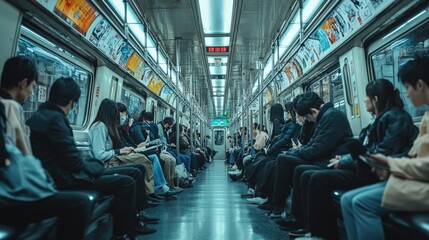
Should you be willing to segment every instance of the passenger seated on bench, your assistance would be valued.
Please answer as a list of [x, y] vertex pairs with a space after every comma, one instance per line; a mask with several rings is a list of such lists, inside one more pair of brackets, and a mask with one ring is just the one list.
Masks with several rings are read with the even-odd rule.
[[[341, 207], [348, 240], [361, 239], [384, 239], [384, 235], [381, 217], [391, 211], [427, 212], [429, 208], [429, 163], [429, 111], [426, 111], [421, 121], [420, 132], [408, 154], [410, 157], [396, 158], [390, 157], [380, 154], [371, 155], [373, 160], [390, 168], [389, 172], [377, 170], [377, 173], [381, 179], [386, 181], [349, 191], [342, 196], [341, 201]], [[411, 60], [401, 67], [398, 77], [407, 90], [407, 96], [411, 101], [414, 106], [419, 107], [425, 104], [429, 104], [429, 57], [418, 57], [414, 60]]]
[[127, 234], [133, 235], [137, 233], [147, 233], [154, 232], [154, 230], [149, 229], [143, 224], [138, 223], [136, 215], [142, 209], [147, 200], [144, 192], [143, 181], [144, 172], [137, 168], [131, 166], [117, 167], [103, 170], [103, 164], [97, 165], [98, 169], [91, 169], [90, 162], [83, 160], [75, 143], [72, 129], [66, 115], [77, 106], [81, 93], [79, 85], [71, 78], [59, 78], [53, 84], [50, 89], [48, 102], [44, 103], [38, 109], [27, 121], [31, 131], [31, 141], [34, 151], [35, 156], [40, 158], [44, 166], [54, 178], [57, 187], [62, 190], [95, 190], [107, 195], [111, 194], [115, 196], [113, 208], [114, 226], [114, 236], [121, 236]]
[[[16, 228], [20, 230], [30, 223], [34, 222], [38, 222], [48, 218], [58, 217], [57, 232], [57, 239], [84, 239], [85, 232], [89, 223], [92, 205], [89, 199], [85, 194], [77, 192], [64, 192], [55, 190], [52, 182], [46, 181], [46, 185], [43, 191], [41, 189], [36, 196], [22, 196], [16, 195], [14, 199], [0, 198], [0, 224], [8, 225]], [[0, 104], [0, 121], [2, 126], [0, 130], [0, 147], [1, 151], [0, 162], [0, 168], [6, 168], [10, 165], [9, 154], [5, 148], [6, 141], [14, 145], [25, 155], [32, 155], [32, 151], [22, 108], [21, 106], [32, 92], [33, 88], [36, 84], [38, 78], [38, 74], [36, 66], [30, 58], [20, 56], [8, 59], [5, 63], [1, 77]]]
[[316, 123], [314, 134], [307, 144], [299, 148], [291, 149], [284, 154], [280, 154], [277, 158], [275, 181], [273, 196], [273, 208], [270, 217], [280, 218], [281, 214], [284, 209], [286, 200], [288, 196], [293, 182], [294, 170], [298, 165], [316, 165], [326, 167], [329, 160], [336, 155], [346, 153], [346, 145], [348, 141], [353, 135], [347, 117], [339, 110], [334, 108], [333, 103], [324, 103], [322, 99], [314, 92], [307, 92], [299, 99], [296, 105], [296, 110], [298, 115], [305, 116], [307, 119]]
[[[307, 236], [311, 235], [328, 239], [337, 239], [337, 220], [332, 203], [331, 194], [334, 190], [347, 190], [371, 184], [379, 181], [377, 177], [371, 170], [371, 166], [360, 160], [355, 161], [349, 153], [331, 160], [335, 170], [322, 170], [315, 166], [300, 166], [295, 169], [294, 176], [294, 193], [291, 212], [297, 217], [295, 222], [291, 217], [283, 226], [288, 226], [293, 229], [306, 226], [308, 231], [299, 230], [290, 232], [290, 236]], [[359, 138], [361, 143], [368, 152], [381, 153], [388, 155], [402, 155], [407, 153], [418, 133], [417, 127], [414, 126], [412, 118], [403, 108], [403, 104], [398, 91], [389, 80], [379, 79], [368, 83], [366, 87], [366, 96], [365, 103], [367, 111], [373, 114], [375, 118], [368, 126], [361, 131]]]

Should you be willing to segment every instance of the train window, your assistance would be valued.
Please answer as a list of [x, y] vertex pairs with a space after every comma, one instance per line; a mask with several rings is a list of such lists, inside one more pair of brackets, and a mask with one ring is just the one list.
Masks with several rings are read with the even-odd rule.
[[325, 75], [320, 79], [319, 79], [308, 87], [307, 91], [312, 91], [319, 95], [323, 100], [325, 102], [332, 102], [334, 105], [334, 107], [340, 110], [345, 113], [346, 113], [345, 103], [344, 90], [340, 69], [336, 67], [336, 69], [329, 73]]
[[141, 111], [145, 110], [145, 100], [141, 97], [132, 91], [126, 88], [123, 88], [121, 96], [121, 102], [125, 104], [126, 105], [128, 109], [128, 113], [133, 117], [137, 119], [140, 114]]
[[34, 88], [32, 93], [23, 106], [25, 118], [28, 119], [37, 109], [40, 105], [48, 100], [48, 90], [55, 80], [61, 77], [71, 77], [77, 82], [81, 90], [81, 96], [76, 106], [68, 116], [71, 126], [84, 126], [89, 99], [90, 82], [92, 78], [91, 73], [77, 66], [65, 61], [60, 57], [23, 37], [19, 37], [16, 55], [30, 56], [36, 63], [39, 74], [39, 79], [37, 84]]
[[415, 55], [429, 55], [429, 21], [399, 37], [371, 55], [370, 56], [373, 73], [376, 79], [384, 78], [391, 81], [398, 90], [399, 90], [405, 106], [405, 110], [413, 117], [421, 117], [424, 113], [425, 109], [417, 108], [414, 107], [411, 102], [406, 96], [406, 90], [405, 88], [398, 78], [398, 71], [401, 65], [405, 64], [408, 61], [413, 59]]

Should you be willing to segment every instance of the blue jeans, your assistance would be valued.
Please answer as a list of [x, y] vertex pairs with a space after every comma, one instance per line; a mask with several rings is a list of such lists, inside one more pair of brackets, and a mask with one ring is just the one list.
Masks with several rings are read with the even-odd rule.
[[354, 240], [385, 239], [381, 218], [381, 216], [390, 212], [381, 206], [381, 202], [386, 183], [386, 181], [385, 181], [359, 188], [346, 192], [341, 198], [341, 208], [348, 240]]
[[167, 151], [168, 152], [176, 159], [176, 164], [179, 165], [183, 162], [187, 171], [189, 172], [191, 171], [190, 167], [191, 163], [191, 160], [189, 156], [184, 154], [179, 154], [179, 156], [177, 156], [177, 151], [174, 150], [169, 148]]
[[155, 154], [151, 155], [149, 155], [148, 158], [152, 161], [153, 165], [154, 175], [154, 184], [155, 189], [156, 189], [165, 185], [166, 185], [166, 182], [158, 156]]

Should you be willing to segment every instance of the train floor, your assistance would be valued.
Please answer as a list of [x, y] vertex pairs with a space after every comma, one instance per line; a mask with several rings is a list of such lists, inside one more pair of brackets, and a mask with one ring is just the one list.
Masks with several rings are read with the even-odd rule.
[[275, 222], [266, 216], [264, 211], [259, 209], [254, 205], [248, 204], [245, 199], [241, 198], [239, 194], [247, 192], [247, 187], [241, 182], [231, 182], [227, 175], [227, 167], [222, 161], [216, 160], [203, 172], [199, 174], [193, 188], [186, 189], [178, 195], [178, 200], [162, 202], [160, 206], [156, 208], [148, 209], [146, 212], [151, 215], [158, 216], [161, 220], [160, 224], [153, 225], [149, 225], [157, 229], [156, 233], [149, 235], [144, 235], [139, 239], [158, 240], [164, 239], [169, 240], [230, 240], [277, 239], [288, 239], [288, 233], [280, 230]]

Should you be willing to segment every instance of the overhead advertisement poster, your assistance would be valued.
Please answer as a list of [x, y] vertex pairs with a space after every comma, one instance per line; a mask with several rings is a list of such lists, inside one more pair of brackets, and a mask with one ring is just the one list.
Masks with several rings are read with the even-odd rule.
[[143, 60], [135, 51], [130, 57], [126, 65], [126, 70], [138, 80], [142, 80], [142, 79], [145, 69], [144, 70], [145, 65]]
[[174, 96], [174, 94], [173, 90], [169, 87], [168, 86], [164, 86], [162, 89], [161, 94], [160, 93], [161, 98], [167, 102], [167, 103], [172, 104]]
[[85, 0], [58, 0], [55, 6], [54, 13], [63, 19], [81, 33], [85, 35], [89, 28], [92, 23], [99, 14], [93, 6]]
[[[393, 0], [343, 0], [338, 5], [328, 16], [325, 20], [308, 39], [304, 42], [303, 46], [299, 48], [297, 53], [290, 59], [288, 61], [283, 69], [286, 75], [286, 77], [291, 83], [299, 78], [353, 34], [355, 33], [389, 5], [395, 1]], [[281, 89], [280, 93], [286, 89]]]
[[159, 96], [164, 85], [164, 83], [160, 77], [148, 66], [144, 66], [143, 68], [144, 74], [142, 79], [142, 83], [146, 86], [153, 92]]

